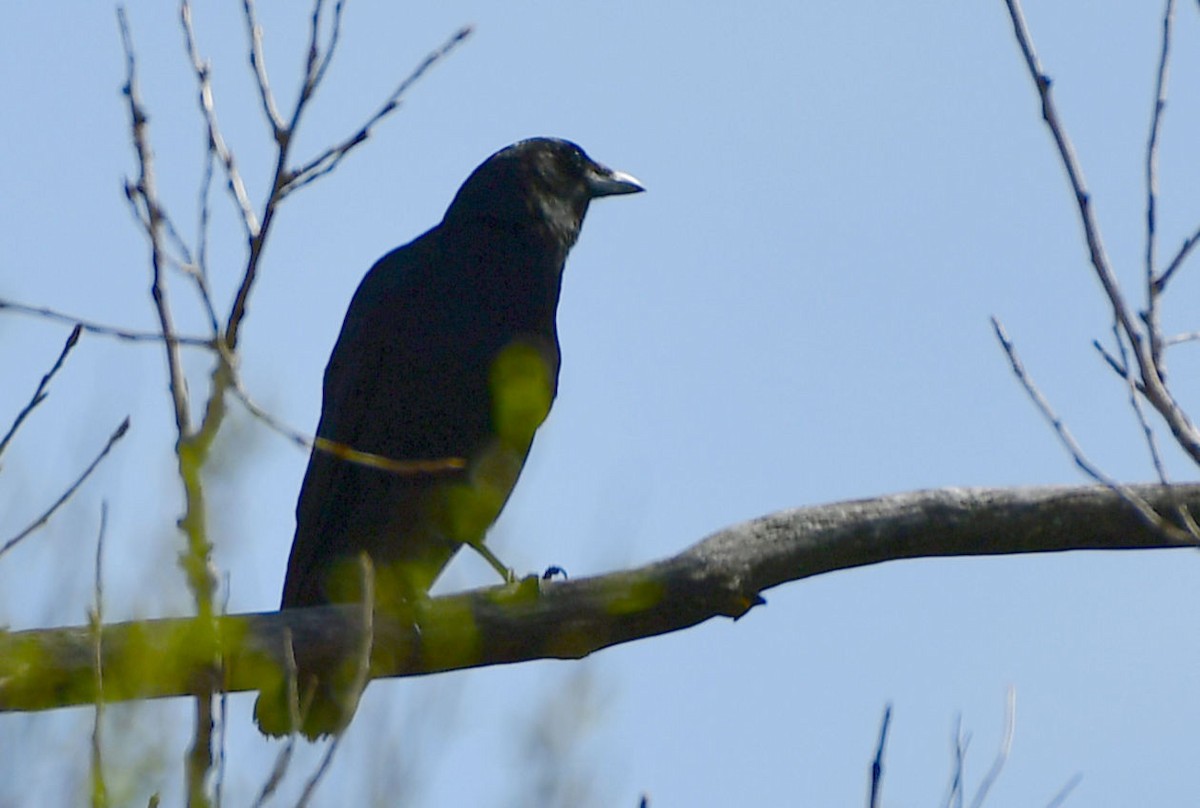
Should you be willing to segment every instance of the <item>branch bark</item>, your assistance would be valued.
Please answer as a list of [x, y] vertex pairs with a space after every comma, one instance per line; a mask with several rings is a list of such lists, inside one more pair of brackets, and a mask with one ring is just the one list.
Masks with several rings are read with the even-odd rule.
[[[406, 615], [377, 614], [374, 619], [370, 678], [405, 676], [545, 658], [579, 659], [605, 647], [687, 628], [717, 616], [738, 618], [763, 601], [760, 593], [777, 585], [828, 572], [906, 558], [993, 555], [1080, 550], [1154, 549], [1186, 546], [1149, 525], [1114, 490], [1101, 486], [993, 489], [938, 489], [773, 513], [720, 531], [673, 557], [632, 570], [568, 581], [526, 581], [429, 599]], [[104, 700], [115, 701], [188, 695], [203, 690], [232, 692], [279, 687], [289, 668], [332, 673], [361, 653], [363, 620], [358, 606], [332, 606], [309, 609], [225, 616], [213, 622], [184, 618], [113, 624], [102, 629]], [[95, 633], [87, 626], [0, 633], [0, 711], [40, 710], [95, 702]], [[1200, 507], [1200, 484], [1175, 486], [1143, 485], [1129, 487], [1163, 515]]]

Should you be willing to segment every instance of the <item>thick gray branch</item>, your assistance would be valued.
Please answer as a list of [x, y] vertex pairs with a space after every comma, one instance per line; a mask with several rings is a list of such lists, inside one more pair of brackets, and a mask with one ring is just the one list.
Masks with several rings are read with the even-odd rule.
[[[411, 675], [544, 658], [580, 658], [604, 647], [690, 627], [715, 616], [740, 617], [761, 601], [760, 592], [780, 584], [831, 571], [908, 558], [1092, 550], [1148, 549], [1182, 546], [1146, 524], [1117, 492], [1099, 486], [1007, 489], [941, 489], [780, 512], [724, 529], [673, 557], [637, 569], [588, 578], [548, 582], [529, 579], [518, 584], [433, 598], [406, 615], [375, 615], [371, 678]], [[326, 607], [222, 617], [216, 637], [208, 624], [188, 619], [166, 619], [105, 626], [101, 644], [106, 701], [186, 695], [201, 685], [231, 692], [276, 687], [288, 666], [288, 636], [301, 670], [331, 671], [360, 652], [362, 618], [358, 607]], [[93, 702], [95, 638], [82, 627], [0, 633], [0, 711], [44, 709]], [[1130, 487], [1171, 522], [1181, 506], [1200, 511], [1200, 485]]]

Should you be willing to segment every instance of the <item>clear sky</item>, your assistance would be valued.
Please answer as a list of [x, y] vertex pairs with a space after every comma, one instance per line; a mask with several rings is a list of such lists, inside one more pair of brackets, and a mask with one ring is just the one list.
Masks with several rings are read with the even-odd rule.
[[[476, 31], [339, 170], [283, 207], [244, 330], [243, 378], [255, 398], [286, 422], [311, 431], [319, 415], [321, 374], [352, 291], [375, 258], [433, 225], [468, 172], [494, 150], [526, 135], [562, 135], [645, 182], [649, 193], [595, 203], [568, 266], [559, 318], [564, 363], [558, 401], [490, 543], [518, 571], [560, 565], [578, 577], [662, 558], [733, 522], [792, 507], [940, 486], [1007, 486], [1083, 482], [1011, 375], [987, 319], [1000, 316], [1034, 376], [1096, 461], [1120, 480], [1153, 476], [1122, 388], [1089, 345], [1109, 332], [1109, 312], [1087, 264], [1076, 215], [1001, 1], [889, 3], [453, 3], [349, 3], [340, 53], [296, 147], [303, 158], [351, 131], [426, 53], [466, 22]], [[968, 793], [993, 759], [1010, 685], [1018, 700], [1014, 749], [988, 805], [1044, 805], [1076, 774], [1083, 776], [1067, 806], [1192, 805], [1200, 740], [1200, 645], [1195, 626], [1200, 560], [1190, 551], [899, 562], [783, 585], [747, 617], [607, 650], [581, 663], [538, 663], [371, 685], [317, 804], [336, 804], [335, 793], [385, 804], [402, 792], [434, 805], [540, 805], [535, 736], [568, 738], [553, 766], [590, 787], [594, 805], [714, 806], [862, 805], [883, 706], [893, 703], [884, 805], [940, 805], [948, 785], [956, 717], [969, 737]], [[0, 42], [0, 296], [133, 328], [153, 328], [146, 249], [120, 190], [134, 166], [121, 94], [123, 66], [114, 12], [106, 3], [24, 3], [6, 8]], [[0, 621], [16, 628], [85, 622], [100, 501], [109, 502], [104, 587], [109, 618], [185, 614], [189, 600], [175, 560], [179, 506], [162, 352], [87, 335], [0, 468], [0, 541], [19, 530], [62, 490], [127, 413], [132, 432], [48, 529], [0, 561]], [[1085, 169], [1112, 258], [1136, 300], [1143, 248], [1143, 167], [1162, 3], [1029, 4], [1029, 23]], [[231, 612], [276, 607], [306, 454], [241, 414], [224, 437], [210, 493], [218, 563], [228, 575]], [[164, 197], [191, 237], [204, 140], [173, 4], [135, 2], [129, 7]], [[1161, 251], [1170, 253], [1199, 223], [1200, 31], [1196, 4], [1181, 3], [1161, 159]], [[86, 771], [91, 711], [0, 716], [0, 804], [44, 804]], [[238, 2], [195, 8], [200, 43], [214, 64], [218, 112], [256, 201], [264, 197], [270, 144], [249, 78]], [[191, 707], [182, 701], [109, 710], [110, 761], [119, 787], [136, 764], [147, 777], [127, 799], [145, 805], [147, 782], [177, 803]], [[22, 405], [66, 338], [65, 326], [0, 314], [0, 425]], [[229, 699], [227, 804], [246, 804], [264, 779], [275, 751], [250, 726], [251, 695]], [[269, 69], [283, 101], [296, 86], [308, 11], [297, 4], [261, 4]], [[228, 305], [241, 255], [226, 197], [219, 194], [212, 273], [217, 301]], [[1195, 267], [1172, 288], [1165, 311], [1167, 331], [1195, 330]], [[1182, 401], [1198, 395], [1196, 346], [1176, 348], [1171, 376]], [[186, 281], [172, 278], [182, 331], [200, 334], [204, 324]], [[464, 558], [446, 573], [444, 590], [492, 583], [484, 565]], [[294, 796], [321, 749], [301, 753], [286, 791]], [[192, 394], [205, 390], [206, 358], [190, 357]], [[1167, 454], [1176, 477], [1196, 476], [1175, 451]]]

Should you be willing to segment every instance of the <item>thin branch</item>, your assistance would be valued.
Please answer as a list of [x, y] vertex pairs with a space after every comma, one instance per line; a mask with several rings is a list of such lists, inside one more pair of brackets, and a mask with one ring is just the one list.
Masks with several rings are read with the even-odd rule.
[[1187, 237], [1176, 254], [1165, 269], [1157, 279], [1157, 286], [1164, 287], [1168, 284], [1177, 270], [1181, 266], [1193, 249], [1200, 241], [1200, 227], [1193, 234]]
[[167, 262], [175, 266], [181, 271], [190, 274], [194, 265], [194, 261], [187, 243], [181, 236], [168, 212], [160, 207], [160, 212], [164, 233], [178, 252], [178, 256], [171, 255], [169, 251], [164, 250], [164, 256]]
[[871, 768], [871, 772], [868, 808], [879, 808], [881, 796], [884, 752], [891, 717], [892, 707], [889, 703], [884, 710], [875, 757]]
[[954, 731], [951, 739], [954, 761], [947, 795], [944, 804], [945, 808], [963, 808], [965, 771], [965, 758], [970, 739], [969, 735], [964, 737], [962, 733], [962, 718], [960, 714], [956, 717]]
[[320, 23], [324, 0], [314, 0], [310, 23], [310, 40], [306, 60], [304, 86], [311, 85], [312, 78], [316, 75], [318, 61], [320, 54]]
[[38, 529], [45, 525], [57, 510], [73, 495], [107, 455], [113, 447], [126, 433], [131, 421], [126, 417], [109, 438], [105, 446], [84, 471], [46, 511], [27, 527], [0, 547], [0, 558], [10, 550]]
[[[317, 87], [318, 81], [318, 67], [320, 56], [320, 23], [324, 0], [314, 0], [310, 21], [309, 41], [306, 56], [304, 75], [298, 97], [293, 109], [293, 115], [287, 126], [289, 134], [294, 133], [300, 121], [301, 116]], [[333, 56], [331, 51], [328, 56]]]
[[399, 474], [434, 474], [458, 471], [466, 467], [466, 459], [456, 457], [421, 460], [399, 460], [359, 450], [344, 444], [319, 436], [313, 437], [284, 423], [254, 402], [245, 391], [228, 354], [224, 353], [224, 357], [230, 369], [230, 390], [247, 411], [273, 431], [304, 449], [316, 449], [333, 455], [349, 462]]
[[212, 694], [206, 690], [194, 696], [196, 715], [192, 744], [186, 755], [185, 764], [187, 803], [188, 808], [206, 808], [210, 803], [207, 794], [206, 779], [213, 766], [213, 761], [211, 748], [213, 727]]
[[1125, 302], [1101, 242], [1099, 230], [1074, 149], [1059, 119], [1051, 92], [1051, 80], [1043, 71], [1036, 54], [1018, 0], [1005, 0], [1026, 65], [1041, 99], [1043, 117], [1052, 135], [1075, 197], [1092, 265], [1110, 303], [1114, 317], [1129, 340], [1138, 368], [1147, 400], [1163, 418], [1180, 447], [1196, 462], [1200, 464], [1200, 433], [1174, 399], [1166, 385], [1148, 338], [1142, 331]]
[[290, 764], [303, 719], [298, 687], [298, 672], [293, 641], [290, 630], [285, 628], [283, 645], [286, 680], [288, 691], [288, 704], [291, 728], [283, 747], [277, 756], [274, 765], [252, 808], [260, 808], [273, 796], [286, 774]]
[[[290, 146], [295, 130], [285, 124], [276, 107], [267, 76], [262, 47], [262, 30], [258, 22], [254, 0], [243, 0], [243, 8], [251, 43], [251, 63], [254, 68], [263, 104], [272, 128], [277, 151], [270, 192], [264, 206], [258, 230], [249, 239], [249, 252], [241, 281], [225, 323], [224, 342], [230, 351], [236, 351], [251, 291], [256, 280], [262, 253], [273, 217], [282, 198]], [[211, 434], [215, 433], [223, 413], [223, 397], [226, 389], [219, 383], [221, 379], [214, 375], [214, 387], [204, 419], [204, 429]], [[291, 120], [298, 120], [300, 109], [307, 100], [303, 93]]]
[[[218, 701], [218, 730], [216, 772], [214, 779], [214, 808], [221, 808], [223, 801], [223, 795], [227, 765], [228, 694], [222, 689]], [[227, 571], [223, 580], [223, 594], [219, 614], [223, 616], [228, 615], [228, 607], [231, 594], [230, 576]]]
[[77, 323], [72, 330], [62, 350], [54, 363], [38, 384], [31, 399], [17, 415], [12, 424], [0, 442], [0, 455], [2, 455], [17, 431], [28, 416], [47, 396], [46, 389], [49, 383], [61, 368], [68, 355], [78, 342], [83, 328]]
[[1016, 690], [1011, 684], [1007, 693], [1004, 730], [999, 748], [991, 766], [981, 781], [975, 796], [971, 803], [971, 808], [981, 808], [990, 790], [998, 778], [1010, 754], [1015, 730]]
[[263, 35], [261, 26], [258, 21], [254, 0], [243, 0], [243, 9], [250, 46], [250, 63], [255, 75], [257, 87], [264, 112], [272, 129], [273, 135], [277, 141], [280, 133], [284, 128], [284, 122], [278, 111], [269, 82], [263, 50]]
[[1179, 541], [1189, 541], [1188, 535], [1178, 527], [1169, 523], [1146, 502], [1136, 495], [1130, 487], [1123, 485], [1109, 476], [1087, 458], [1082, 448], [1028, 374], [1004, 328], [996, 318], [992, 316], [991, 321], [996, 335], [1009, 361], [1013, 372], [1034, 404], [1051, 426], [1061, 443], [1071, 456], [1077, 467], [1093, 480], [1109, 488], [1124, 499], [1151, 525]]
[[257, 218], [232, 154], [225, 142], [217, 120], [211, 85], [211, 67], [200, 55], [192, 20], [190, 0], [181, 0], [180, 14], [188, 56], [197, 80], [199, 109], [206, 125], [209, 148], [221, 164], [226, 176], [226, 186], [234, 202], [248, 239], [256, 236], [259, 230]]
[[1188, 342], [1200, 342], [1200, 331], [1188, 332], [1175, 335], [1164, 340], [1164, 345], [1171, 346]]
[[370, 118], [354, 133], [340, 143], [328, 149], [298, 169], [291, 172], [282, 189], [284, 195], [316, 180], [332, 171], [353, 149], [368, 139], [376, 125], [399, 107], [406, 92], [435, 65], [447, 56], [473, 32], [472, 26], [465, 26], [456, 32], [438, 49], [430, 53], [398, 86]]
[[[207, 291], [209, 274], [208, 268], [209, 227], [211, 216], [211, 197], [210, 193], [214, 174], [214, 165], [216, 158], [213, 151], [210, 147], [206, 152], [205, 166], [202, 175], [197, 204], [198, 210], [197, 235], [197, 273]], [[216, 338], [220, 328], [217, 316], [209, 295], [205, 299], [212, 334]]]
[[134, 49], [130, 30], [124, 7], [118, 7], [117, 14], [122, 43], [126, 60], [126, 81], [123, 91], [128, 102], [131, 130], [139, 167], [139, 176], [136, 183], [126, 183], [126, 192], [132, 203], [139, 199], [144, 207], [143, 224], [150, 242], [152, 273], [151, 295], [154, 301], [166, 350], [170, 391], [178, 435], [182, 438], [190, 433], [190, 418], [186, 384], [178, 348], [178, 342], [172, 339], [175, 333], [162, 266], [165, 251], [162, 244], [162, 235], [164, 216], [158, 201], [153, 168], [153, 157], [147, 134], [147, 118], [139, 97]]
[[1150, 343], [1150, 354], [1156, 364], [1161, 368], [1162, 358], [1162, 346], [1159, 313], [1159, 297], [1164, 287], [1158, 283], [1156, 275], [1156, 206], [1158, 187], [1157, 171], [1158, 143], [1163, 112], [1166, 105], [1167, 86], [1172, 23], [1174, 10], [1174, 0], [1166, 0], [1162, 23], [1163, 33], [1156, 79], [1154, 107], [1152, 113], [1146, 152], [1145, 179], [1146, 183], [1146, 225], [1145, 270], [1147, 293], [1147, 307], [1142, 317]]
[[199, 193], [199, 217], [197, 239], [197, 261], [191, 273], [207, 315], [213, 340], [219, 337], [220, 325], [211, 296], [208, 271], [208, 227], [210, 215], [209, 196], [213, 175], [213, 161], [219, 161], [225, 174], [225, 185], [233, 201], [247, 239], [251, 239], [258, 233], [259, 225], [243, 181], [231, 151], [226, 144], [217, 120], [211, 85], [211, 65], [201, 57], [193, 25], [190, 0], [181, 0], [180, 13], [186, 48], [197, 82], [199, 108], [207, 130], [206, 160]]
[[1123, 300], [1119, 285], [1111, 268], [1101, 240], [1099, 228], [1095, 220], [1089, 193], [1086, 188], [1082, 170], [1072, 144], [1060, 122], [1051, 92], [1051, 79], [1044, 71], [1035, 52], [1018, 0], [1005, 0], [1029, 73], [1033, 79], [1042, 102], [1042, 115], [1053, 137], [1076, 200], [1092, 264], [1123, 328], [1135, 339], [1138, 331]]
[[344, 731], [350, 722], [362, 694], [370, 680], [371, 661], [374, 637], [374, 614], [375, 606], [374, 569], [368, 554], [364, 552], [359, 555], [362, 583], [362, 601], [359, 605], [361, 639], [355, 675], [350, 687], [345, 696], [340, 725], [334, 733], [334, 737], [320, 763], [307, 783], [297, 803], [297, 808], [308, 805], [318, 785], [328, 771], [333, 758], [344, 736]]
[[[1111, 354], [1108, 350], [1097, 338], [1092, 341], [1093, 348], [1099, 353], [1101, 357], [1114, 373], [1123, 379], [1129, 378], [1131, 374], [1129, 365], [1125, 359], [1127, 355], [1123, 349], [1121, 352], [1123, 358], [1119, 359]], [[1134, 378], [1133, 383], [1139, 392], [1144, 392], [1140, 380]], [[1114, 325], [1114, 332], [1119, 333], [1119, 325]], [[1118, 346], [1123, 348], [1123, 343], [1118, 340]]]
[[[216, 345], [219, 339], [219, 320], [212, 299], [208, 281], [208, 275], [205, 265], [198, 263], [187, 273], [193, 280], [205, 311], [212, 337], [211, 344]], [[201, 215], [207, 218], [207, 208]]]
[[[311, 75], [306, 74], [305, 84], [292, 115], [291, 126], [277, 125], [275, 134], [278, 150], [270, 194], [263, 210], [259, 233], [250, 240], [247, 263], [226, 323], [225, 341], [230, 350], [236, 350], [250, 294], [255, 282], [269, 227], [280, 202], [293, 191], [332, 171], [349, 152], [368, 137], [373, 126], [399, 106], [402, 95], [435, 64], [442, 59], [470, 34], [472, 29], [468, 26], [459, 31], [439, 49], [430, 54], [398, 87], [379, 110], [357, 132], [344, 142], [331, 148], [299, 170], [288, 169], [290, 149], [296, 126], [312, 96]], [[252, 63], [261, 64], [261, 32], [256, 39], [254, 33], [258, 28], [252, 0], [244, 0], [247, 21], [252, 33]], [[265, 73], [259, 79], [260, 86], [266, 88]], [[270, 98], [268, 89], [263, 89], [264, 99]], [[319, 19], [319, 3], [315, 19]], [[314, 23], [313, 38], [317, 36]]]
[[[165, 235], [178, 254], [173, 253], [160, 237], [159, 246], [161, 250], [160, 261], [165, 266], [174, 267], [186, 274], [191, 272], [190, 268], [193, 263], [189, 250], [166, 210], [160, 207], [158, 213], [158, 224], [161, 235]], [[148, 232], [152, 225], [146, 213], [138, 185], [126, 180], [122, 189], [131, 214], [141, 229]]]
[[1114, 369], [1117, 369], [1125, 383], [1129, 402], [1141, 429], [1157, 476], [1160, 482], [1166, 484], [1168, 480], [1165, 465], [1158, 447], [1157, 437], [1149, 421], [1142, 402], [1142, 394], [1144, 389], [1134, 374], [1132, 365], [1119, 325], [1114, 321], [1112, 329], [1115, 341], [1120, 352], [1120, 360], [1116, 360], [1102, 350], [1102, 355]]
[[1059, 808], [1064, 803], [1071, 793], [1079, 784], [1083, 778], [1082, 774], [1077, 773], [1071, 778], [1068, 781], [1058, 793], [1047, 804], [1046, 808]]
[[102, 727], [105, 707], [103, 673], [103, 588], [102, 559], [107, 520], [107, 503], [102, 501], [99, 527], [96, 545], [94, 587], [94, 605], [88, 616], [88, 624], [94, 638], [94, 655], [93, 659], [95, 695], [94, 704], [94, 719], [91, 743], [90, 773], [91, 789], [91, 803], [94, 808], [105, 808], [109, 803], [108, 788], [103, 774], [102, 743]]
[[0, 299], [0, 311], [9, 310], [15, 313], [38, 317], [57, 322], [78, 326], [85, 332], [131, 342], [173, 343], [180, 346], [189, 347], [214, 348], [213, 339], [173, 334], [166, 336], [159, 332], [148, 332], [134, 331], [87, 320], [44, 307], [37, 307]]
[[318, 87], [322, 82], [336, 50], [340, 39], [341, 27], [345, 0], [337, 0], [334, 7], [330, 38], [326, 46], [324, 54], [316, 70], [313, 80], [313, 86]]

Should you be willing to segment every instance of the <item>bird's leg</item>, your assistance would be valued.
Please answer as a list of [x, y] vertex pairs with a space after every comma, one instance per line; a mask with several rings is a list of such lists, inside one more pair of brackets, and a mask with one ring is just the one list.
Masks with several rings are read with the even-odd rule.
[[507, 566], [489, 549], [484, 545], [482, 541], [470, 541], [465, 543], [474, 550], [499, 574], [506, 584], [513, 583], [518, 579], [513, 569]]

